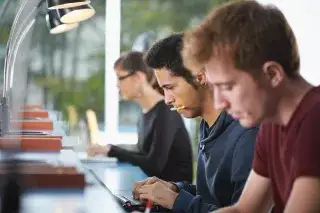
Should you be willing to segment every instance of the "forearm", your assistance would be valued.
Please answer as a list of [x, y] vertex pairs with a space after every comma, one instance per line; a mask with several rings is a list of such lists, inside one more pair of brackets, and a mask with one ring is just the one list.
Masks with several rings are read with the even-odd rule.
[[188, 192], [193, 195], [196, 195], [196, 186], [189, 183], [185, 181], [181, 182], [179, 182], [175, 183], [175, 185], [177, 188], [177, 192], [182, 191], [180, 190], [184, 190]]
[[161, 173], [163, 165], [166, 161], [161, 158], [160, 158], [153, 156], [147, 156], [147, 155], [129, 151], [117, 146], [112, 146], [110, 152], [109, 156], [118, 158], [119, 161], [127, 162], [140, 167], [148, 176], [157, 176]]
[[138, 153], [140, 153], [140, 151], [136, 144], [120, 144], [116, 146], [119, 147], [131, 152]]
[[211, 211], [215, 210], [219, 208], [217, 205], [213, 204], [206, 203], [200, 195], [195, 196], [183, 190], [181, 191], [180, 191], [174, 203], [173, 208], [173, 212], [193, 213], [207, 213]]
[[108, 155], [110, 157], [116, 157], [120, 161], [128, 162], [135, 165], [139, 165], [139, 167], [141, 163], [146, 161], [146, 156], [140, 155], [140, 153], [133, 152], [125, 149], [121, 147], [112, 145], [110, 149], [110, 151]]

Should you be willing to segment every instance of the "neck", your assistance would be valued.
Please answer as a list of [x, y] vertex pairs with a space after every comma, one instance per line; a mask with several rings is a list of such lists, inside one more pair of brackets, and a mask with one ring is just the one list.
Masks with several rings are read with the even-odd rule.
[[204, 91], [203, 102], [202, 113], [201, 117], [205, 120], [208, 126], [211, 127], [215, 122], [219, 115], [220, 115], [221, 111], [214, 108], [214, 104], [213, 99], [212, 92], [210, 89], [206, 89], [206, 91]]
[[281, 96], [279, 99], [278, 107], [275, 116], [273, 120], [277, 122], [278, 124], [286, 126], [289, 122], [293, 114], [305, 95], [313, 86], [300, 76], [300, 77], [294, 80], [289, 80], [281, 89]]
[[163, 96], [160, 94], [150, 86], [148, 85], [147, 85], [143, 87], [142, 95], [135, 100], [140, 106], [142, 108], [142, 112], [145, 113], [149, 111], [151, 109], [161, 100], [163, 100]]

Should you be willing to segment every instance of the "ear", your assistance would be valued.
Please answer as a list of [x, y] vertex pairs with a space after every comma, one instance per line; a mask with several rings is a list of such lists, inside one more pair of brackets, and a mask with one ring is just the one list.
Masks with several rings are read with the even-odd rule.
[[146, 80], [146, 76], [145, 73], [144, 73], [140, 71], [136, 71], [136, 76], [139, 80], [141, 82], [144, 80]]
[[206, 77], [205, 72], [199, 72], [195, 77], [196, 83], [202, 86], [203, 86], [207, 84], [207, 80]]
[[273, 61], [269, 61], [265, 63], [264, 64], [262, 68], [264, 76], [267, 81], [270, 85], [272, 87], [277, 87], [283, 80], [285, 76], [285, 73], [283, 67], [278, 63]]

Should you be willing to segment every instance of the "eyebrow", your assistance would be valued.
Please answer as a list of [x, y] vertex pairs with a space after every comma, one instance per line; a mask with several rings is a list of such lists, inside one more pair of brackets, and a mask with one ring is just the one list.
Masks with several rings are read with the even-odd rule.
[[212, 84], [215, 86], [222, 86], [230, 84], [233, 84], [233, 81], [229, 81], [225, 82], [218, 82]]
[[217, 82], [219, 83], [214, 83], [215, 86], [222, 86], [230, 83], [226, 82]]

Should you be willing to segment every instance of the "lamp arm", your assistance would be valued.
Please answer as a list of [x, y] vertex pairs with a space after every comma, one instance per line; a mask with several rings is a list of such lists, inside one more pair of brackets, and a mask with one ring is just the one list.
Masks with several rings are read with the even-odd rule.
[[[0, 136], [4, 136], [5, 135], [9, 132], [10, 116], [10, 112], [9, 108], [8, 99], [7, 97], [2, 97], [1, 102], [1, 107], [0, 105], [1, 110], [0, 123]], [[19, 47], [27, 34], [35, 23], [35, 18], [31, 20], [22, 33], [21, 36], [17, 42], [17, 48], [14, 49], [13, 54], [13, 58], [12, 65], [9, 75], [10, 80], [10, 84], [11, 86], [13, 82], [14, 70], [15, 66], [15, 62]]]
[[[9, 79], [9, 72], [8, 74], [9, 69], [11, 50], [14, 46], [18, 37], [17, 35], [14, 39], [14, 37], [16, 26], [21, 15], [24, 9], [28, 2], [28, 0], [25, 0], [22, 4], [19, 9], [12, 25], [8, 40], [6, 47], [6, 50], [4, 62], [4, 69], [3, 88], [3, 92], [2, 97], [6, 97], [7, 95]], [[33, 13], [36, 10], [41, 6], [44, 1], [45, 0], [40, 0], [40, 1], [37, 5], [33, 7], [32, 11], [30, 12], [26, 18], [20, 26], [17, 31], [18, 33], [16, 34], [19, 35], [19, 33], [25, 24], [25, 23], [28, 19]]]
[[18, 51], [19, 47], [27, 34], [35, 23], [36, 19], [34, 17], [28, 24], [22, 33], [21, 36], [17, 42], [17, 47], [13, 49], [13, 53], [11, 54], [10, 55], [10, 60], [12, 55], [12, 66], [10, 70], [10, 83], [9, 85], [11, 86], [13, 82], [14, 71], [16, 58]]
[[9, 53], [10, 46], [12, 38], [14, 34], [14, 30], [17, 24], [19, 18], [28, 1], [29, 0], [25, 0], [20, 7], [14, 20], [12, 25], [8, 40], [6, 47], [6, 51], [4, 61], [4, 70], [3, 87], [3, 93], [2, 97], [5, 98], [7, 94], [7, 74], [7, 67], [8, 65], [7, 56]]
[[10, 88], [9, 79], [12, 74], [12, 73], [8, 72], [13, 69], [10, 69], [10, 65], [12, 65], [11, 61], [11, 57], [15, 49], [15, 48], [17, 41], [20, 37], [21, 32], [25, 26], [26, 23], [30, 16], [34, 14], [34, 13], [37, 9], [37, 7], [34, 7], [30, 12], [26, 18], [25, 18], [23, 22], [17, 30], [17, 32], [16, 30], [18, 36], [17, 36], [13, 39], [10, 40], [10, 48], [8, 48], [8, 51], [6, 55], [6, 61], [7, 63], [4, 71], [7, 75], [6, 74], [5, 85], [5, 90], [8, 91], [9, 86]]
[[[17, 21], [21, 15], [23, 10], [25, 7], [28, 0], [25, 0], [21, 6], [14, 20], [13, 26], [10, 33], [6, 48], [5, 62], [4, 73], [4, 78], [3, 93], [2, 97], [0, 101], [0, 137], [4, 136], [9, 133], [10, 115], [10, 110], [8, 96], [8, 91], [9, 85], [12, 85], [13, 78], [14, 74], [15, 62], [17, 54], [19, 47], [27, 34], [35, 23], [35, 17], [30, 22], [29, 18], [41, 5], [45, 0], [42, 0], [31, 10], [26, 18], [17, 30], [15, 30], [17, 25]], [[28, 19], [29, 23], [25, 26]], [[17, 36], [14, 37], [16, 31]], [[10, 70], [10, 64], [12, 65]], [[14, 63], [9, 63], [12, 61]]]

